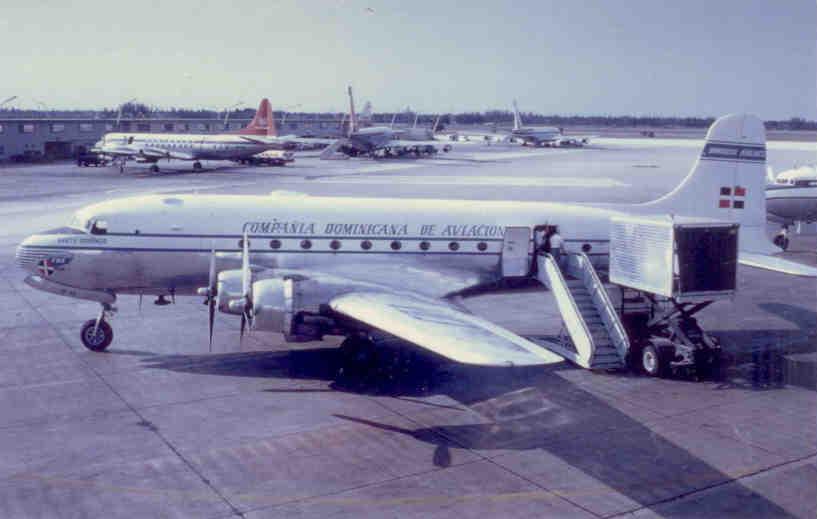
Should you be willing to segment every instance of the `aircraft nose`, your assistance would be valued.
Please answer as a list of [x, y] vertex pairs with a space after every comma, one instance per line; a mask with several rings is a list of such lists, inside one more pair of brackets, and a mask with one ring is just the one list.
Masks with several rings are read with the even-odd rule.
[[15, 257], [15, 262], [17, 266], [27, 271], [33, 271], [36, 267], [37, 262], [41, 260], [42, 255], [40, 251], [30, 246], [31, 240], [31, 236], [25, 240], [17, 247]]
[[54, 271], [62, 268], [70, 262], [72, 257], [68, 252], [58, 247], [50, 246], [49, 240], [44, 240], [47, 236], [32, 235], [28, 237], [17, 247], [15, 255], [15, 263], [21, 268], [28, 272], [40, 275], [50, 276]]

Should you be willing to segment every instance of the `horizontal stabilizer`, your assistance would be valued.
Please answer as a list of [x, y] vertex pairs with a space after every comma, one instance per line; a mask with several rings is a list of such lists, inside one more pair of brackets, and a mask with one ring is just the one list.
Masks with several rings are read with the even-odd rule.
[[739, 252], [739, 262], [744, 265], [787, 274], [792, 275], [808, 277], [817, 277], [817, 268], [777, 257], [763, 254], [746, 252]]

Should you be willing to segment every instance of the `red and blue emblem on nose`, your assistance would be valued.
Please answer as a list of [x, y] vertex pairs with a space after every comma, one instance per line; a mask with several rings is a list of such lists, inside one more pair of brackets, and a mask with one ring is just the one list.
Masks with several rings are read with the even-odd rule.
[[40, 260], [37, 264], [37, 270], [45, 277], [49, 277], [54, 273], [55, 269], [54, 265], [50, 261], [48, 258]]

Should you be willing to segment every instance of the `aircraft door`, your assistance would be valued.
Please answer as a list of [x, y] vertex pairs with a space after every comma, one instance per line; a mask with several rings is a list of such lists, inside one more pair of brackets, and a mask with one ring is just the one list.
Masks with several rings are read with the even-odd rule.
[[503, 242], [501, 260], [501, 269], [503, 277], [518, 277], [527, 276], [530, 272], [531, 229], [528, 227], [506, 227]]

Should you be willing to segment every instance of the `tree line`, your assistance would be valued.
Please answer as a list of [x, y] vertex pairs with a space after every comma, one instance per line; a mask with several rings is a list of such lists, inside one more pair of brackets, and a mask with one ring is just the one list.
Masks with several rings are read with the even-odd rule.
[[[617, 127], [655, 127], [706, 128], [712, 124], [714, 117], [691, 117], [647, 115], [643, 116], [621, 115], [574, 115], [540, 114], [532, 112], [521, 113], [525, 125]], [[122, 118], [146, 118], [216, 119], [224, 118], [227, 112], [223, 111], [174, 107], [168, 108], [159, 108], [140, 103], [132, 102], [121, 105]], [[23, 110], [10, 107], [0, 109], [0, 117], [7, 118], [23, 117], [42, 118], [91, 118], [109, 119], [117, 116], [121, 108], [106, 109], [94, 111], [84, 110]], [[513, 112], [506, 110], [487, 110], [489, 111], [446, 114], [440, 116], [440, 128], [452, 125], [486, 125], [509, 126], [513, 125]], [[817, 130], [817, 121], [796, 117], [783, 120], [765, 120], [766, 129], [778, 130]], [[414, 113], [408, 112], [373, 113], [371, 122], [375, 124], [389, 124], [395, 117], [398, 124], [404, 125], [414, 122]], [[323, 112], [288, 112], [287, 118], [298, 120], [340, 120], [345, 116], [341, 113]], [[251, 119], [255, 112], [254, 107], [229, 110], [229, 119]], [[436, 114], [418, 116], [418, 125], [429, 127], [438, 119]], [[286, 112], [274, 110], [275, 119], [281, 120]]]

